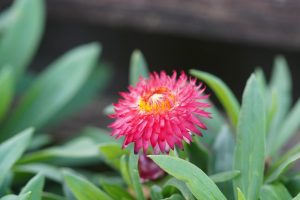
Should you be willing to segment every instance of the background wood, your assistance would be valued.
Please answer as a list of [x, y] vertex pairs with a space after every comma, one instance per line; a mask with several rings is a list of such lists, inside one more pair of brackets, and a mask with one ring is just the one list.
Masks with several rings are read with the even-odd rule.
[[300, 49], [300, 1], [296, 0], [49, 0], [47, 3], [50, 17], [67, 19], [71, 19], [98, 24], [104, 24], [109, 26], [131, 28], [146, 31], [186, 36], [196, 38], [205, 38], [227, 40], [236, 42], [257, 44], [267, 46], [272, 46]]

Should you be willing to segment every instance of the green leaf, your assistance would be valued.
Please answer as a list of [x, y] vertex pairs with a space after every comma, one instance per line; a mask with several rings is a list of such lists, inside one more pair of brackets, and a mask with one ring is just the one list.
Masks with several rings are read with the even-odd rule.
[[192, 163], [201, 169], [202, 171], [207, 172], [208, 172], [209, 168], [210, 157], [210, 153], [208, 149], [203, 145], [198, 141], [200, 140], [194, 140], [194, 142], [187, 144], [184, 145], [185, 148], [184, 149], [188, 156], [190, 162]]
[[161, 187], [160, 187], [157, 185], [153, 185], [152, 187], [151, 185], [150, 192], [150, 196], [151, 200], [161, 200], [163, 198], [162, 191]]
[[30, 200], [31, 192], [28, 192], [28, 193], [17, 196], [15, 195], [8, 195], [1, 198], [0, 200]]
[[288, 178], [284, 183], [288, 190], [292, 196], [296, 196], [299, 193], [300, 189], [300, 173], [296, 174], [292, 174], [291, 177]]
[[[73, 98], [88, 78], [97, 60], [100, 49], [98, 44], [93, 43], [91, 44], [85, 45], [78, 47], [67, 53], [48, 67], [35, 81], [22, 99], [16, 110], [9, 120], [4, 130], [5, 131], [13, 134], [17, 131], [29, 125], [36, 127], [38, 129], [47, 124], [48, 120], [50, 119], [65, 106], [67, 105], [69, 101]], [[37, 116], [39, 117], [32, 117]]]
[[101, 190], [91, 183], [85, 179], [69, 171], [65, 171], [63, 172], [64, 176], [64, 179], [67, 185], [78, 200], [113, 200], [113, 199]]
[[164, 185], [164, 188], [169, 187], [174, 187], [178, 189], [186, 200], [194, 200], [194, 196], [193, 195], [184, 182], [179, 180], [175, 178], [173, 178], [169, 179]]
[[31, 150], [35, 150], [40, 149], [40, 148], [50, 144], [52, 142], [53, 142], [51, 135], [43, 133], [42, 134], [36, 135], [32, 138], [32, 141], [31, 141], [28, 149]]
[[30, 129], [27, 129], [10, 139], [1, 144], [0, 145], [0, 188], [6, 176], [6, 175], [14, 164], [21, 156], [22, 155], [29, 144], [31, 138], [33, 133], [33, 128], [28, 128]]
[[8, 9], [2, 10], [1, 9], [0, 18], [0, 43], [2, 38], [6, 30], [12, 22], [13, 18], [13, 17], [10, 13], [11, 9], [9, 7]]
[[[86, 138], [78, 138], [73, 140], [62, 146], [54, 147], [50, 147], [50, 148], [30, 153], [24, 156], [19, 160], [18, 164], [23, 164], [37, 162], [43, 162], [60, 165], [67, 166], [80, 166], [100, 162], [101, 158], [99, 157], [98, 144], [90, 138]], [[77, 150], [80, 149], [80, 151]]]
[[184, 199], [181, 195], [177, 194], [173, 194], [173, 195], [167, 198], [162, 199], [164, 200], [184, 200]]
[[10, 107], [11, 101], [13, 100], [14, 88], [14, 80], [12, 68], [8, 66], [7, 66], [2, 69], [0, 69], [0, 91], [1, 95], [0, 102], [0, 123], [5, 116], [7, 112]]
[[30, 196], [29, 200], [41, 200], [42, 198], [42, 193], [45, 181], [45, 177], [40, 174], [38, 174], [32, 178], [24, 187], [21, 191], [20, 194], [26, 194], [27, 192], [31, 192], [31, 196]]
[[268, 174], [267, 174], [265, 182], [268, 183], [270, 183], [277, 180], [288, 168], [290, 166], [296, 161], [299, 159], [300, 159], [300, 144], [299, 144], [289, 151], [279, 160], [272, 166]]
[[65, 200], [65, 198], [61, 196], [59, 196], [55, 194], [47, 192], [43, 192], [42, 196], [42, 200]]
[[300, 99], [299, 99], [289, 114], [283, 122], [281, 127], [277, 133], [277, 135], [276, 143], [272, 143], [272, 146], [273, 152], [276, 152], [282, 148], [284, 144], [286, 144], [297, 132], [297, 131], [300, 127]]
[[212, 89], [218, 98], [220, 102], [223, 106], [233, 125], [236, 126], [238, 118], [239, 112], [240, 107], [238, 101], [231, 90], [229, 88], [222, 80], [215, 76], [206, 72], [201, 71], [192, 69], [191, 71], [190, 69], [190, 74], [203, 81]]
[[215, 183], [225, 182], [233, 179], [239, 176], [240, 175], [240, 171], [234, 170], [233, 171], [229, 171], [223, 172], [209, 176]]
[[[280, 143], [278, 135], [278, 131], [282, 123], [282, 120], [284, 120], [289, 109], [291, 104], [292, 98], [291, 89], [292, 91], [292, 83], [291, 76], [288, 65], [285, 60], [283, 56], [276, 56], [274, 64], [274, 68], [271, 76], [270, 87], [273, 90], [278, 94], [277, 103], [277, 109], [276, 113], [273, 118], [272, 122], [269, 129], [267, 141], [268, 141], [267, 150], [267, 155], [274, 155], [277, 153], [278, 147], [277, 143]], [[279, 132], [281, 135], [286, 133]]]
[[116, 138], [111, 137], [111, 136], [109, 131], [101, 128], [90, 126], [92, 127], [87, 127], [83, 129], [83, 130], [80, 134], [79, 138], [88, 138], [94, 141], [96, 145], [97, 144], [100, 144], [112, 142], [117, 142], [119, 141], [114, 139]]
[[51, 123], [50, 125], [58, 123], [72, 114], [78, 112], [87, 105], [101, 93], [105, 88], [108, 84], [109, 80], [111, 79], [112, 71], [109, 65], [101, 64], [95, 68], [85, 82], [81, 87], [77, 93], [69, 102], [66, 106], [62, 109], [51, 119]]
[[16, 165], [13, 169], [14, 172], [17, 173], [23, 173], [36, 174], [38, 173], [44, 176], [53, 181], [58, 182], [62, 182], [62, 176], [61, 172], [59, 168], [51, 165], [40, 163], [34, 163], [30, 164]]
[[5, 176], [5, 178], [2, 182], [1, 186], [0, 187], [0, 196], [4, 196], [4, 195], [12, 193], [11, 192], [11, 188], [10, 188], [13, 182], [14, 175], [11, 170], [7, 172]]
[[292, 198], [288, 191], [287, 190], [283, 185], [279, 183], [275, 183], [277, 184], [269, 185], [265, 185], [261, 188], [260, 197], [261, 200], [291, 200]]
[[45, 15], [45, 8], [43, 0], [16, 0], [11, 8], [8, 13], [8, 15], [11, 15], [9, 23], [6, 27], [1, 39], [0, 46], [0, 68], [7, 64], [14, 67], [17, 77], [19, 77], [23, 72], [25, 68], [30, 62], [36, 51], [42, 35], [44, 29]]
[[132, 187], [132, 185], [129, 172], [128, 165], [128, 155], [125, 155], [125, 154], [121, 156], [120, 161], [120, 172], [122, 176], [122, 177], [126, 183], [127, 185], [131, 185]]
[[104, 190], [106, 192], [115, 200], [125, 199], [128, 200], [134, 200], [134, 199], [125, 189], [120, 186], [115, 184], [112, 184], [104, 183], [102, 181], [101, 186]]
[[131, 180], [132, 185], [137, 199], [141, 200], [145, 200], [144, 194], [143, 193], [142, 186], [140, 180], [139, 172], [138, 167], [138, 162], [139, 156], [135, 154], [133, 149], [132, 147], [129, 157], [129, 173]]
[[300, 193], [292, 199], [293, 200], [300, 200]]
[[260, 68], [256, 68], [255, 71], [255, 75], [257, 79], [259, 85], [263, 93], [267, 92], [266, 91], [267, 85], [265, 75], [262, 69], [263, 68], [258, 67]]
[[246, 200], [245, 196], [244, 195], [240, 189], [241, 188], [237, 188], [237, 192], [238, 200]]
[[132, 53], [130, 61], [130, 68], [129, 77], [130, 83], [131, 85], [135, 85], [138, 81], [140, 77], [148, 77], [149, 72], [147, 66], [147, 64], [141, 51], [137, 50], [136, 50]]
[[105, 162], [114, 168], [119, 170], [120, 168], [120, 158], [124, 155], [129, 153], [126, 149], [122, 149], [120, 144], [116, 143], [104, 143], [99, 146], [100, 155], [104, 158]]
[[[184, 160], [174, 157], [163, 155], [153, 155], [149, 156], [149, 157], [165, 171], [169, 174], [182, 181], [186, 183], [187, 186], [196, 198], [200, 200], [204, 199], [207, 200], [224, 200], [226, 199], [219, 189], [214, 183], [202, 170], [198, 168], [194, 165]], [[184, 169], [184, 174], [183, 172]]]
[[240, 171], [242, 174], [233, 180], [234, 188], [239, 187], [244, 194], [247, 200], [257, 200], [259, 195], [259, 190], [263, 182], [264, 170], [265, 146], [265, 113], [264, 100], [260, 89], [257, 81], [254, 75], [251, 75], [247, 83], [244, 91], [242, 105], [238, 122], [237, 131], [237, 142], [235, 151], [234, 164], [234, 169]]
[[214, 140], [213, 149], [213, 173], [217, 173], [225, 171], [232, 170], [233, 157], [234, 151], [235, 142], [233, 136], [229, 127], [225, 124], [220, 131], [217, 136], [215, 142]]
[[206, 111], [210, 113], [211, 113], [212, 119], [208, 119], [204, 118], [203, 121], [206, 124], [207, 128], [206, 130], [202, 130], [204, 136], [200, 139], [203, 142], [211, 146], [215, 140], [222, 127], [222, 126], [225, 122], [226, 121], [223, 116], [212, 102], [208, 101], [207, 102], [212, 106], [206, 109]]

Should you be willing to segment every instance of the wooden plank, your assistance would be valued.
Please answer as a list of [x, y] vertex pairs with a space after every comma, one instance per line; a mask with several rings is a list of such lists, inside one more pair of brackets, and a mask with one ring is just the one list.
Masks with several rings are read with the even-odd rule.
[[298, 49], [300, 48], [300, 1], [286, 0], [180, 0], [78, 0], [51, 0], [47, 2], [50, 17], [77, 20], [97, 24], [104, 24], [109, 26], [118, 27], [133, 28], [138, 30], [179, 35], [197, 38], [205, 38], [226, 40], [236, 42], [257, 44], [265, 46], [273, 46]]

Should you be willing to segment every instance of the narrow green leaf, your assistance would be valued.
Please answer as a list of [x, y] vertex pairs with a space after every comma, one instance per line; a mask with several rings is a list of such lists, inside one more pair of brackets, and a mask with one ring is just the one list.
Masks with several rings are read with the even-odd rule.
[[240, 175], [240, 171], [236, 170], [232, 170], [234, 171], [229, 171], [223, 172], [209, 176], [215, 183], [225, 182], [233, 179], [239, 176]]
[[[23, 164], [37, 162], [43, 162], [60, 165], [67, 166], [78, 166], [90, 164], [95, 163], [99, 163], [101, 160], [100, 156], [99, 158], [98, 144], [90, 138], [83, 137], [79, 138], [73, 140], [62, 146], [52, 147], [38, 151], [33, 152], [26, 155], [21, 158], [18, 162], [18, 164]], [[77, 150], [80, 149], [80, 151]]]
[[125, 155], [125, 154], [121, 156], [120, 161], [120, 172], [123, 178], [127, 185], [128, 185], [132, 186], [131, 179], [130, 181], [130, 176], [128, 166], [128, 155]]
[[14, 80], [12, 68], [8, 66], [7, 66], [2, 69], [0, 69], [0, 91], [1, 95], [0, 102], [0, 123], [5, 116], [7, 112], [10, 107], [11, 102], [13, 98], [14, 90]]
[[292, 174], [291, 177], [287, 178], [284, 183], [288, 190], [292, 196], [296, 196], [299, 193], [300, 189], [300, 173], [296, 174]]
[[131, 85], [135, 85], [138, 81], [140, 77], [148, 77], [149, 71], [148, 72], [147, 64], [141, 51], [137, 50], [136, 50], [132, 53], [130, 61], [130, 73], [129, 77], [130, 83]]
[[229, 126], [225, 124], [220, 131], [217, 136], [215, 142], [214, 140], [213, 149], [213, 173], [217, 173], [225, 171], [232, 170], [233, 157], [234, 151], [235, 142]]
[[267, 85], [265, 75], [262, 69], [263, 68], [258, 67], [260, 68], [256, 68], [255, 71], [255, 75], [257, 79], [259, 85], [263, 93], [266, 92]]
[[257, 200], [259, 195], [259, 190], [263, 182], [264, 170], [265, 144], [265, 113], [264, 100], [260, 89], [259, 88], [258, 83], [254, 75], [251, 75], [247, 83], [244, 91], [242, 105], [238, 122], [237, 131], [237, 142], [235, 151], [234, 164], [234, 169], [240, 171], [242, 174], [233, 180], [234, 188], [239, 187], [244, 194], [247, 200]]
[[245, 196], [244, 195], [240, 189], [241, 188], [237, 188], [237, 192], [238, 200], [246, 200]]
[[290, 107], [292, 100], [292, 96], [291, 92], [292, 88], [292, 83], [291, 76], [288, 65], [283, 56], [277, 56], [275, 59], [273, 72], [272, 72], [270, 84], [270, 89], [275, 91], [278, 95], [277, 102], [277, 110], [274, 116], [268, 132], [268, 136], [267, 141], [268, 141], [267, 150], [267, 155], [273, 155], [273, 156], [277, 153], [278, 147], [277, 143], [281, 143], [280, 142], [279, 134], [286, 134], [281, 132], [280, 131], [278, 135], [278, 130], [286, 116]]
[[17, 173], [23, 173], [36, 174], [38, 173], [44, 176], [53, 181], [60, 183], [62, 182], [62, 175], [60, 169], [58, 167], [42, 163], [34, 163], [30, 164], [16, 165], [13, 169], [14, 172]]
[[212, 106], [206, 109], [206, 111], [210, 113], [213, 120], [209, 119], [203, 119], [203, 122], [206, 124], [207, 128], [206, 130], [202, 130], [204, 136], [200, 139], [203, 142], [207, 144], [209, 145], [207, 146], [211, 146], [215, 140], [222, 127], [222, 125], [226, 123], [226, 121], [224, 117], [218, 109], [214, 106], [212, 102], [208, 101], [208, 103]]
[[31, 192], [28, 192], [28, 193], [20, 195], [16, 196], [18, 195], [8, 195], [1, 198], [0, 200], [30, 200]]
[[2, 182], [1, 186], [0, 187], [0, 196], [3, 196], [7, 194], [11, 193], [11, 186], [13, 182], [14, 176], [14, 175], [11, 170], [7, 172], [3, 181]]
[[68, 104], [61, 109], [51, 120], [50, 125], [58, 123], [72, 114], [78, 112], [87, 105], [98, 96], [100, 96], [101, 92], [105, 89], [111, 79], [112, 72], [111, 67], [103, 64], [98, 64], [95, 69], [91, 72], [89, 76], [86, 80], [85, 82], [78, 91], [76, 95], [70, 100]]
[[[221, 127], [220, 133], [218, 133], [212, 147], [212, 162], [211, 167], [212, 165], [212, 171], [210, 174], [220, 173], [225, 171], [229, 171], [232, 170], [233, 166], [234, 149], [235, 145], [234, 134], [233, 136], [232, 131], [226, 123], [225, 122], [222, 128]], [[234, 192], [233, 188], [232, 181], [228, 181], [230, 182], [226, 182], [218, 183], [217, 185], [223, 193], [228, 199], [234, 199]]]
[[43, 192], [42, 196], [42, 200], [67, 200], [63, 197], [52, 193], [47, 192]]
[[104, 143], [99, 146], [100, 155], [104, 158], [105, 162], [114, 168], [119, 170], [120, 168], [120, 159], [122, 155], [129, 154], [127, 150], [126, 149], [122, 149], [120, 144], [116, 143]]
[[[266, 128], [267, 132], [271, 127], [270, 127], [273, 120], [276, 115], [276, 113], [278, 109], [278, 95], [277, 90], [272, 89], [270, 92], [270, 96], [266, 95], [264, 96], [268, 96], [265, 98], [269, 98], [271, 102], [270, 101], [269, 105], [266, 105], [267, 109], [266, 122]], [[267, 100], [266, 102], [268, 102]]]
[[[38, 77], [29, 89], [17, 107], [16, 110], [9, 120], [4, 130], [5, 131], [13, 134], [17, 131], [29, 125], [31, 125], [38, 129], [47, 124], [48, 120], [50, 119], [65, 106], [67, 105], [69, 101], [73, 98], [88, 78], [97, 60], [100, 49], [98, 44], [92, 43], [93, 44], [84, 45], [76, 48], [70, 51], [52, 64]], [[33, 116], [39, 116], [37, 117], [31, 117]]]
[[208, 149], [197, 140], [196, 139], [190, 144], [186, 144], [184, 145], [184, 149], [188, 156], [190, 162], [192, 163], [201, 169], [202, 171], [207, 172], [208, 172], [209, 168], [210, 158], [210, 153]]
[[277, 135], [276, 143], [272, 143], [272, 148], [274, 152], [276, 152], [282, 148], [284, 144], [286, 144], [297, 132], [297, 131], [300, 127], [300, 99], [299, 99], [289, 114], [286, 118], [281, 125], [282, 125]]
[[270, 183], [277, 180], [287, 169], [290, 166], [296, 161], [300, 159], [300, 145], [298, 145], [286, 153], [283, 157], [274, 164], [267, 175], [266, 178], [265, 182], [268, 183]]
[[6, 175], [14, 164], [21, 156], [22, 155], [29, 144], [31, 138], [33, 133], [33, 129], [29, 128], [18, 134], [17, 135], [1, 144], [0, 145], [0, 188], [6, 176]]
[[300, 200], [300, 193], [292, 199], [293, 200]]
[[48, 145], [52, 142], [53, 142], [52, 138], [50, 134], [42, 133], [43, 134], [35, 135], [32, 139], [32, 141], [31, 141], [28, 149], [31, 150], [36, 150], [42, 148], [44, 146]]
[[[198, 168], [194, 165], [186, 161], [179, 158], [163, 155], [152, 155], [148, 156], [165, 171], [176, 178], [186, 183], [187, 186], [196, 198], [200, 200], [204, 199], [207, 200], [224, 200], [226, 199], [219, 189], [214, 183], [202, 170]], [[184, 168], [184, 173], [182, 172]]]
[[2, 40], [4, 33], [5, 35], [5, 32], [9, 26], [12, 22], [13, 21], [13, 17], [12, 14], [10, 14], [11, 9], [9, 8], [6, 9], [1, 11], [0, 16], [0, 41], [1, 43], [1, 38]]
[[85, 179], [79, 176], [74, 174], [69, 171], [65, 171], [63, 172], [64, 176], [64, 179], [67, 185], [78, 200], [113, 200], [113, 199], [101, 190], [91, 183]]
[[292, 198], [288, 191], [283, 185], [279, 183], [275, 183], [277, 184], [269, 185], [265, 185], [261, 188], [260, 197], [261, 200], [291, 200]]
[[240, 106], [237, 99], [236, 98], [233, 93], [229, 88], [222, 80], [215, 76], [206, 72], [205, 72], [198, 70], [190, 70], [190, 74], [203, 81], [214, 91], [220, 102], [223, 106], [233, 125], [236, 126], [237, 124], [238, 117]]
[[139, 156], [135, 154], [133, 149], [132, 147], [129, 157], [129, 172], [131, 180], [132, 185], [136, 195], [137, 199], [141, 200], [145, 200], [145, 198], [143, 192], [138, 169], [138, 162]]
[[21, 191], [20, 194], [25, 194], [29, 192], [31, 192], [31, 196], [30, 196], [29, 200], [41, 200], [42, 198], [42, 193], [45, 181], [45, 177], [40, 174], [38, 174], [32, 178], [24, 187]]
[[184, 200], [184, 199], [181, 195], [177, 194], [173, 194], [172, 196], [162, 199], [165, 200]]
[[104, 183], [102, 181], [101, 186], [105, 192], [106, 192], [115, 200], [125, 199], [128, 200], [134, 200], [133, 198], [125, 189], [120, 186], [115, 184], [112, 184]]
[[150, 196], [151, 200], [159, 200], [163, 199], [162, 191], [161, 187], [160, 187], [157, 185], [153, 185], [152, 187], [151, 185], [150, 192]]
[[16, 74], [19, 78], [25, 68], [30, 62], [36, 51], [42, 35], [44, 29], [45, 15], [45, 8], [43, 0], [16, 0], [11, 8], [8, 13], [10, 16], [10, 23], [6, 27], [1, 39], [0, 48], [0, 68], [7, 64], [15, 68]]
[[169, 179], [164, 185], [164, 189], [165, 188], [169, 186], [171, 186], [177, 188], [181, 193], [186, 200], [194, 200], [194, 196], [193, 195], [184, 182], [179, 180], [175, 178], [173, 178]]

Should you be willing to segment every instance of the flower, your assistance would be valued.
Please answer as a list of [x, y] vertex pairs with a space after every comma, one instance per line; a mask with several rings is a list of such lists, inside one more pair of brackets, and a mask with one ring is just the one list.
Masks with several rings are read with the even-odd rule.
[[120, 92], [121, 98], [114, 106], [115, 113], [109, 116], [116, 120], [108, 126], [112, 129], [112, 136], [119, 138], [124, 136], [123, 148], [129, 144], [134, 142], [134, 152], [137, 153], [142, 148], [145, 154], [151, 145], [155, 153], [168, 153], [170, 149], [174, 149], [175, 145], [182, 149], [183, 147], [182, 141], [189, 143], [192, 141], [192, 133], [202, 136], [202, 134], [198, 127], [202, 129], [206, 129], [205, 124], [201, 121], [200, 117], [210, 118], [210, 114], [203, 109], [210, 106], [207, 102], [201, 100], [206, 100], [209, 96], [203, 94], [205, 88], [202, 88], [202, 84], [197, 85], [195, 79], [189, 78], [183, 71], [177, 80], [177, 73], [173, 72], [172, 76], [169, 76], [163, 71], [159, 74], [155, 72], [151, 74], [149, 78], [140, 78], [136, 86], [129, 86], [129, 92]]
[[161, 177], [164, 176], [165, 172], [153, 161], [144, 154], [142, 154], [139, 156], [138, 165], [140, 178], [142, 182], [146, 182], [150, 180], [156, 180]]

